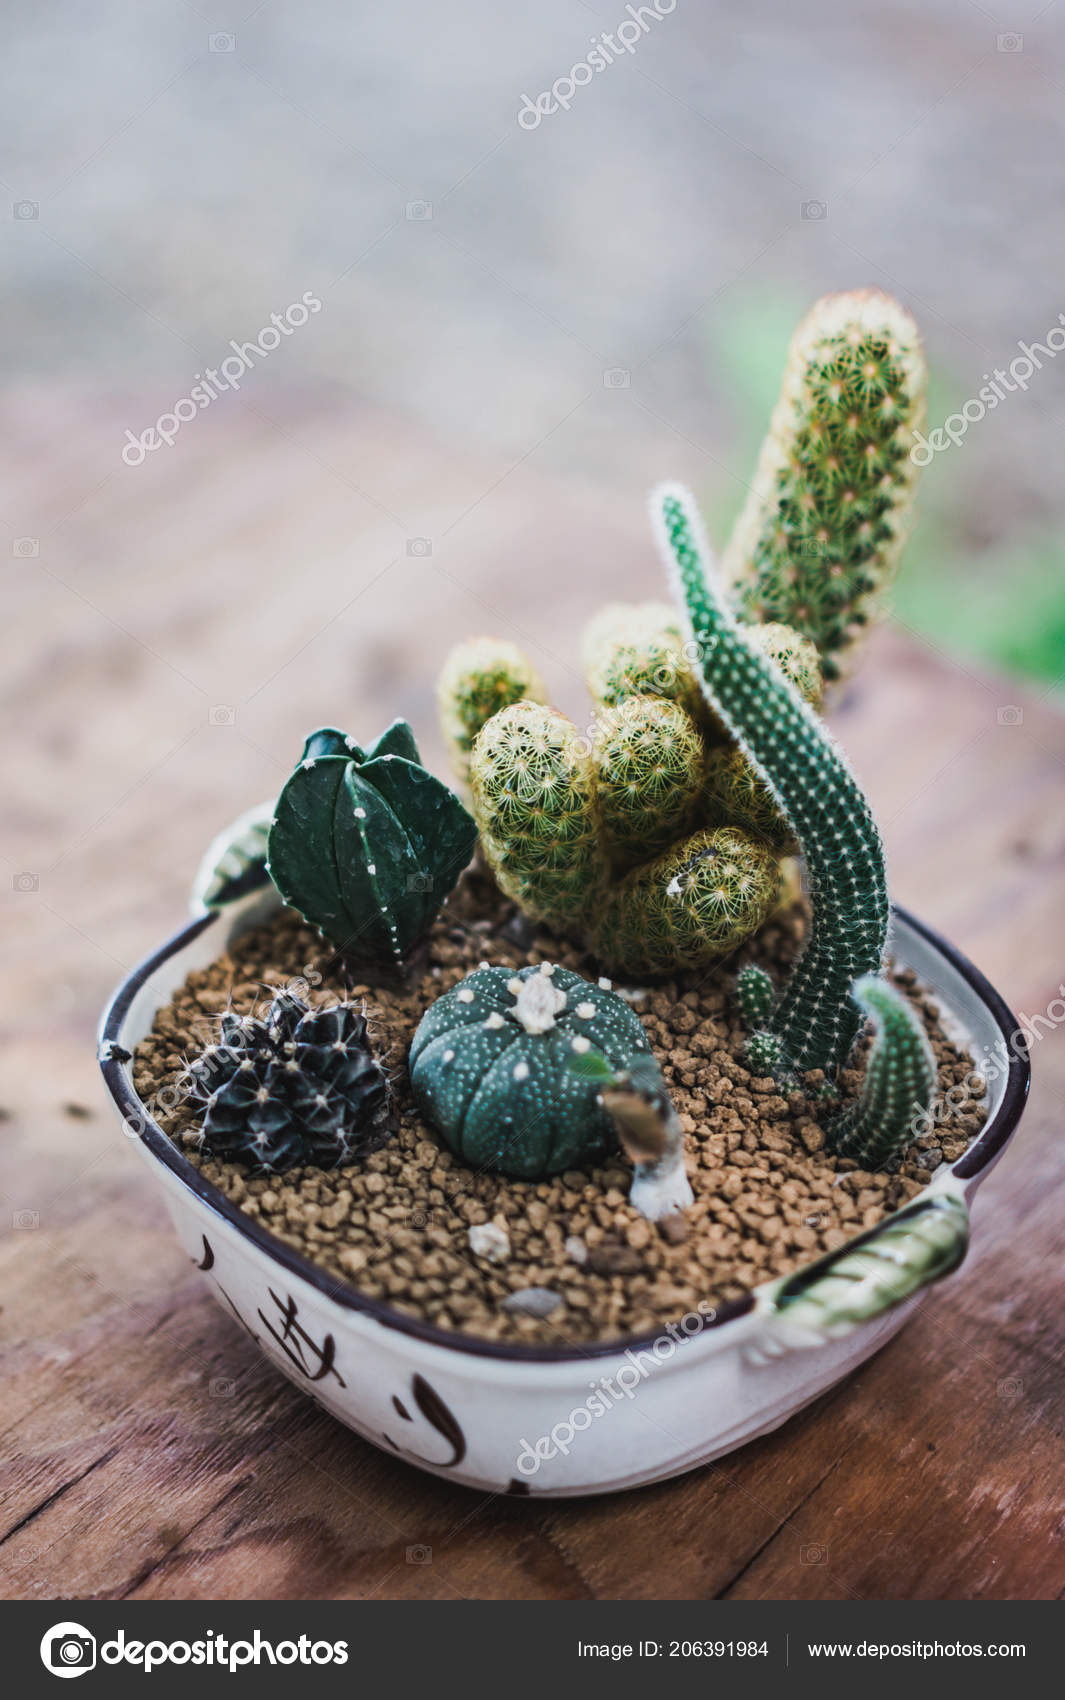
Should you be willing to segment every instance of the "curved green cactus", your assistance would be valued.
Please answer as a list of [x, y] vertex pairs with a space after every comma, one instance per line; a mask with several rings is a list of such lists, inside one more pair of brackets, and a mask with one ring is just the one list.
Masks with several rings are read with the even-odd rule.
[[502, 889], [533, 917], [564, 929], [582, 921], [609, 872], [600, 837], [595, 768], [586, 742], [567, 718], [551, 708], [522, 701], [495, 714], [478, 735], [471, 750], [470, 775], [472, 803], [486, 859]]
[[806, 944], [767, 1029], [779, 1036], [787, 1066], [800, 1070], [822, 1068], [834, 1075], [850, 1052], [861, 1018], [850, 991], [856, 977], [880, 972], [889, 914], [882, 845], [867, 802], [843, 758], [812, 711], [733, 619], [713, 574], [710, 555], [691, 496], [679, 486], [663, 486], [652, 497], [652, 512], [666, 565], [700, 648], [703, 689], [795, 830], [808, 866], [813, 914]]
[[469, 755], [478, 732], [496, 712], [522, 700], [546, 702], [546, 690], [536, 670], [516, 644], [501, 638], [478, 636], [457, 645], [449, 652], [437, 683], [437, 702], [441, 727], [452, 758], [454, 770], [463, 784], [468, 783]]
[[859, 1100], [829, 1129], [828, 1144], [837, 1155], [855, 1160], [860, 1168], [872, 1172], [916, 1137], [916, 1124], [932, 1102], [938, 1075], [934, 1055], [918, 1016], [907, 999], [884, 979], [869, 975], [856, 981], [851, 994], [863, 1012], [876, 1018], [877, 1029], [865, 1071]]
[[410, 726], [398, 719], [365, 751], [339, 731], [327, 727], [309, 735], [302, 758], [278, 799], [268, 842], [268, 872], [283, 899], [345, 954], [375, 967], [401, 968], [411, 949], [426, 935], [440, 908], [472, 856], [476, 840], [476, 824], [453, 793], [422, 766]]
[[689, 829], [704, 783], [704, 751], [700, 731], [682, 707], [666, 698], [624, 697], [614, 708], [600, 710], [593, 749], [599, 807], [606, 847], [612, 859], [622, 865], [654, 856]]
[[479, 968], [434, 1002], [422, 1019], [410, 1047], [409, 1068], [414, 1101], [464, 1163], [474, 1168], [531, 1180], [591, 1163], [616, 1146], [616, 1132], [599, 1083], [570, 1067], [576, 1058], [598, 1052], [613, 1074], [625, 1074], [638, 1062], [664, 1097], [667, 1092], [638, 1017], [621, 998], [567, 970], [547, 963], [514, 972], [506, 967]]
[[891, 297], [873, 288], [827, 296], [815, 304], [792, 339], [782, 387], [748, 498], [725, 552], [722, 570], [726, 582], [735, 585], [747, 618], [784, 621], [815, 642], [828, 680], [846, 671], [848, 654], [893, 575], [910, 522], [916, 470], [909, 453], [923, 419], [927, 373], [918, 333], [911, 317]]
[[618, 970], [632, 974], [661, 974], [685, 967], [698, 967], [729, 953], [765, 923], [772, 911], [779, 892], [779, 865], [771, 850], [736, 827], [694, 833], [648, 864], [637, 867], [608, 889], [592, 922], [592, 941], [597, 952]]

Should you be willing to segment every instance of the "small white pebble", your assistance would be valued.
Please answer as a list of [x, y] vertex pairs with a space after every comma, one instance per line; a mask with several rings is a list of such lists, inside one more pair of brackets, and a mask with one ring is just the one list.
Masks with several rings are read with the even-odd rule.
[[458, 1001], [468, 1004], [473, 1002], [475, 995], [473, 991], [467, 987], [459, 989], [458, 996]]
[[540, 972], [544, 975], [549, 977], [553, 975], [555, 971], [555, 965], [550, 963], [545, 962], [540, 965]]
[[483, 960], [478, 964], [479, 969], [484, 970], [490, 968], [490, 964], [487, 960]]
[[507, 1312], [543, 1318], [549, 1315], [561, 1305], [563, 1301], [557, 1293], [541, 1287], [530, 1287], [512, 1293], [503, 1301], [502, 1308]]
[[488, 1029], [496, 1030], [501, 1029], [504, 1025], [504, 1017], [498, 1012], [492, 1012], [486, 1020], [485, 1025]]
[[507, 986], [508, 991], [515, 997], [521, 992], [522, 982], [519, 977], [515, 976], [508, 981]]
[[564, 1252], [569, 1259], [576, 1264], [583, 1265], [587, 1260], [588, 1253], [585, 1243], [579, 1236], [571, 1235], [564, 1242]]
[[527, 1078], [530, 1072], [528, 1063], [524, 1061], [520, 1061], [513, 1069], [513, 1080], [521, 1081]]
[[492, 1263], [501, 1263], [509, 1257], [511, 1250], [511, 1243], [507, 1232], [492, 1221], [487, 1223], [471, 1226], [468, 1231], [468, 1241], [471, 1249], [476, 1256], [481, 1257]]
[[612, 989], [612, 981], [606, 977], [599, 977], [598, 984], [599, 989], [608, 991]]
[[571, 1041], [571, 1048], [575, 1053], [582, 1054], [588, 1051], [591, 1047], [591, 1043], [589, 1039], [582, 1035], [576, 1035]]
[[575, 1013], [580, 1019], [591, 1019], [595, 1016], [596, 1012], [595, 1006], [589, 1002], [583, 1002], [577, 1005]]

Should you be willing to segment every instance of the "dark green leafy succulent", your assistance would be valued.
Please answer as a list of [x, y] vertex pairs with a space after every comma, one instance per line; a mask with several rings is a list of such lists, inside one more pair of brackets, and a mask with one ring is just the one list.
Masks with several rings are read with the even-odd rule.
[[381, 1143], [390, 1130], [390, 1094], [388, 1078], [368, 1043], [366, 1019], [347, 1003], [314, 1010], [287, 992], [275, 997], [265, 1020], [228, 1011], [222, 1018], [219, 1042], [208, 1047], [188, 1068], [192, 1100], [204, 1106], [203, 1147], [218, 1159], [240, 1161], [259, 1171], [280, 1172], [299, 1166], [340, 1167]]
[[427, 934], [440, 908], [472, 856], [476, 840], [476, 824], [455, 795], [423, 766], [410, 726], [398, 719], [366, 750], [337, 730], [324, 727], [309, 736], [300, 762], [278, 799], [268, 845], [268, 871], [282, 898], [347, 956], [381, 968], [401, 966], [414, 946]]

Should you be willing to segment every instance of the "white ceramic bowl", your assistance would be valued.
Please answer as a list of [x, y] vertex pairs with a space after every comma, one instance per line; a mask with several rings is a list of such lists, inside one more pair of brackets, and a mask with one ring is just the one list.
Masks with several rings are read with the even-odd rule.
[[903, 1326], [925, 1285], [959, 1265], [968, 1241], [968, 1206], [1017, 1126], [1028, 1088], [1028, 1058], [1013, 1015], [992, 987], [957, 951], [908, 914], [895, 910], [892, 946], [896, 960], [911, 966], [939, 1000], [948, 1027], [965, 1037], [977, 1062], [990, 1064], [989, 1116], [979, 1138], [953, 1167], [942, 1165], [924, 1192], [902, 1212], [786, 1280], [770, 1283], [708, 1318], [685, 1318], [685, 1331], [598, 1346], [545, 1349], [493, 1343], [439, 1330], [339, 1282], [275, 1238], [202, 1177], [154, 1122], [133, 1089], [129, 1055], [190, 970], [207, 965], [238, 934], [277, 906], [273, 894], [252, 890], [218, 912], [201, 914], [130, 975], [116, 992], [101, 1021], [100, 1057], [104, 1078], [122, 1119], [163, 1192], [181, 1243], [221, 1300], [279, 1369], [355, 1432], [423, 1468], [482, 1490], [564, 1496], [624, 1489], [666, 1478], [703, 1464], [779, 1425], [868, 1358]]

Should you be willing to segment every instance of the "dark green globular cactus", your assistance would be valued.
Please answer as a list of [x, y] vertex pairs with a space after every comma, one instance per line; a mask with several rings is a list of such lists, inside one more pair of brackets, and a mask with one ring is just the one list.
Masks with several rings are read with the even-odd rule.
[[339, 1167], [381, 1143], [391, 1129], [389, 1080], [368, 1043], [366, 1018], [346, 1003], [314, 1010], [289, 993], [282, 993], [273, 999], [265, 1019], [228, 1012], [222, 1017], [220, 1038], [189, 1065], [190, 1100], [203, 1106], [202, 1140], [205, 1151], [221, 1160], [242, 1162], [255, 1171], [277, 1173], [299, 1166]]
[[515, 973], [504, 967], [479, 968], [434, 1003], [420, 1022], [410, 1049], [409, 1066], [414, 1101], [465, 1164], [529, 1180], [590, 1164], [617, 1145], [616, 1129], [597, 1085], [572, 1069], [573, 1060], [595, 1051], [603, 1057], [614, 1075], [628, 1075], [634, 1063], [645, 1095], [649, 1070], [666, 1093], [640, 1022], [629, 1006], [602, 982], [596, 985], [561, 967], [544, 964]]
[[861, 1018], [850, 991], [856, 977], [879, 973], [887, 935], [889, 909], [882, 845], [866, 799], [834, 742], [795, 688], [761, 652], [727, 608], [690, 494], [678, 486], [668, 485], [655, 492], [651, 508], [666, 564], [690, 623], [699, 658], [698, 671], [708, 698], [795, 831], [810, 878], [812, 918], [804, 950], [766, 1026], [781, 1041], [782, 1065], [802, 1071], [821, 1067], [832, 1076], [847, 1061]]
[[437, 913], [472, 857], [477, 835], [475, 823], [453, 792], [423, 767], [410, 726], [398, 719], [366, 751], [336, 729], [322, 729], [309, 736], [300, 762], [278, 799], [268, 845], [268, 872], [283, 899], [352, 959], [381, 968], [401, 968], [412, 948], [427, 934]]
[[919, 1018], [907, 999], [882, 978], [867, 976], [854, 983], [853, 996], [862, 1011], [876, 1018], [877, 1028], [864, 1077], [859, 1101], [829, 1129], [829, 1146], [838, 1156], [854, 1159], [863, 1170], [872, 1171], [912, 1141], [933, 1098], [937, 1076], [935, 1058]]

